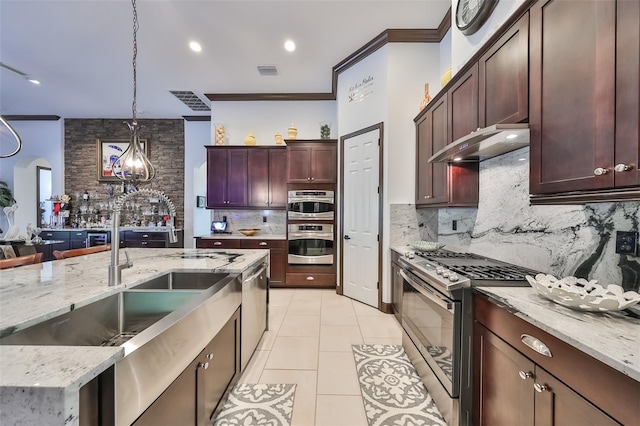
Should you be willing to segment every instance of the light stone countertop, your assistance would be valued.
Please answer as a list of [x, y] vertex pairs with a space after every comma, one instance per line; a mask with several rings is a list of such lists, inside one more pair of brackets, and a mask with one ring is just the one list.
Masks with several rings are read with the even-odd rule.
[[[613, 368], [640, 382], [640, 320], [620, 313], [593, 313], [574, 310], [564, 307], [542, 297], [532, 287], [472, 287], [477, 291], [497, 301], [513, 314]], [[402, 255], [412, 249], [406, 246], [392, 246], [391, 249]], [[446, 248], [456, 252], [455, 248], [447, 246]]]
[[238, 232], [234, 232], [233, 234], [219, 234], [213, 233], [195, 237], [195, 238], [208, 239], [240, 239], [263, 240], [286, 240], [286, 234], [275, 234], [259, 233], [258, 235], [250, 236], [246, 236]]
[[[264, 259], [270, 250], [154, 249], [127, 249], [134, 266], [122, 271], [122, 285], [115, 287], [107, 286], [107, 268], [110, 261], [110, 252], [105, 252], [0, 271], [0, 336], [25, 328], [136, 285], [171, 271], [202, 271], [240, 273]], [[0, 346], [0, 424], [15, 424], [18, 420], [23, 424], [78, 425], [78, 396], [80, 388], [124, 356], [124, 349], [120, 347], [10, 346]], [[33, 401], [38, 401], [36, 410]]]
[[516, 316], [524, 320], [634, 379], [640, 382], [640, 319], [627, 316], [623, 313], [594, 313], [574, 310], [557, 304], [541, 296], [532, 287], [476, 287], [475, 290], [492, 298]]

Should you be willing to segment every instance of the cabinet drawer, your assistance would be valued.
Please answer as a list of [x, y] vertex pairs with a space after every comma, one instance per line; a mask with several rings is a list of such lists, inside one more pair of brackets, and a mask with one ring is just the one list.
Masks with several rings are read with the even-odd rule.
[[252, 239], [250, 240], [240, 240], [240, 247], [244, 249], [253, 249], [282, 248], [282, 249], [286, 248], [286, 240], [266, 240]]
[[147, 240], [163, 240], [163, 241], [167, 240], [167, 233], [163, 232], [125, 232], [125, 239], [128, 240], [142, 241]]
[[286, 273], [286, 282], [287, 286], [315, 286], [334, 287], [336, 284], [336, 274], [308, 273]]
[[222, 239], [218, 240], [214, 239], [198, 239], [196, 245], [197, 248], [231, 248], [236, 249], [240, 248], [240, 240], [228, 239]]
[[69, 231], [69, 236], [70, 240], [86, 240], [87, 234], [87, 232], [85, 231]]
[[[640, 393], [640, 383], [612, 368], [572, 346], [549, 334], [503, 309], [485, 297], [475, 294], [474, 299], [474, 320], [480, 323], [524, 355], [565, 383], [592, 403], [623, 424], [635, 424], [640, 417], [640, 407], [637, 403], [637, 397]], [[524, 333], [541, 340], [549, 349], [553, 357], [542, 355], [525, 345], [520, 338]], [[592, 385], [594, 380], [598, 382], [597, 386]]]
[[69, 231], [43, 231], [40, 236], [42, 238], [46, 240], [69, 240]]

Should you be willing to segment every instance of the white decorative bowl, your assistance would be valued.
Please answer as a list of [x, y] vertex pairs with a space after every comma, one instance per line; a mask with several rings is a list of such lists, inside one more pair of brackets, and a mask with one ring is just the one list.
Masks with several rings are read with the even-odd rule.
[[558, 304], [577, 310], [597, 312], [617, 311], [623, 310], [640, 302], [640, 294], [633, 291], [625, 292], [621, 286], [613, 284], [604, 287], [595, 280], [588, 281], [584, 279], [571, 276], [559, 279], [551, 275], [538, 274], [533, 278], [527, 274], [526, 279], [537, 292], [544, 297]]
[[416, 250], [423, 251], [434, 251], [444, 247], [446, 245], [445, 244], [437, 242], [425, 241], [415, 241], [407, 243], [409, 246]]

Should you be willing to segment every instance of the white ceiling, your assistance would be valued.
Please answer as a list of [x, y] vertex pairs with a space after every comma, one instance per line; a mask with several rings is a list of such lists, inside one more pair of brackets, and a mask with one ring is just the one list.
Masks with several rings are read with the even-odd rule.
[[[186, 115], [209, 115], [209, 112], [194, 112], [171, 94], [170, 90], [194, 91], [207, 105], [206, 93], [331, 93], [332, 68], [386, 29], [415, 28], [437, 28], [451, 4], [451, 0], [280, 0], [138, 0], [137, 7], [140, 26], [138, 33], [138, 116], [142, 118], [176, 118]], [[0, 0], [0, 61], [41, 81], [41, 86], [35, 86], [22, 77], [0, 68], [0, 114], [5, 115], [58, 115], [65, 118], [120, 118], [132, 116], [132, 6], [130, 0]], [[280, 73], [275, 77], [260, 77], [257, 65], [276, 65]], [[282, 47], [287, 37], [296, 41], [297, 51], [288, 54]], [[193, 39], [201, 43], [203, 51], [197, 55], [188, 49], [188, 42]]]

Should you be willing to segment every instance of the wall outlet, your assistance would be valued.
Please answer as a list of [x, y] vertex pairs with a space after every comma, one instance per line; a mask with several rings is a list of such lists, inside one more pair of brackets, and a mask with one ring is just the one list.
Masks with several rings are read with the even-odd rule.
[[639, 232], [630, 232], [616, 231], [616, 245], [615, 249], [616, 253], [629, 255], [638, 256], [639, 252], [638, 244], [639, 240]]
[[452, 220], [452, 230], [457, 230], [457, 220]]
[[263, 216], [262, 219], [263, 223], [266, 223], [267, 221], [267, 216]]

